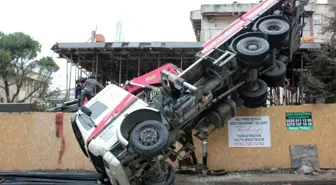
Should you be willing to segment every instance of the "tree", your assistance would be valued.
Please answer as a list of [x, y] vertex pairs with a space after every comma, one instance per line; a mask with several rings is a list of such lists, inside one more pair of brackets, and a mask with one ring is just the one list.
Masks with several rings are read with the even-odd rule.
[[49, 102], [55, 98], [58, 98], [60, 96], [61, 92], [62, 91], [58, 88], [52, 90], [48, 90], [48, 91], [41, 99], [37, 104], [37, 107], [38, 111], [44, 111], [48, 109], [49, 108], [56, 106], [56, 104], [51, 104], [53, 103]]
[[305, 93], [309, 95], [308, 102], [312, 102], [318, 98], [324, 98], [326, 103], [336, 103], [336, 2], [331, 0], [329, 8], [330, 10], [328, 15], [324, 15], [324, 20], [325, 24], [321, 27], [322, 31], [321, 34], [328, 36], [328, 42], [323, 44], [321, 49], [315, 52], [308, 54], [305, 58], [307, 59], [306, 66], [306, 70], [300, 71], [301, 79], [301, 85], [305, 88]]
[[[0, 32], [0, 78], [3, 82], [3, 84], [0, 83], [0, 89], [5, 90], [5, 99], [9, 102], [15, 102], [21, 90], [25, 89], [27, 92], [25, 96], [21, 99], [17, 100], [19, 102], [24, 102], [28, 99], [34, 102], [38, 101], [46, 94], [48, 87], [51, 82], [51, 77], [55, 72], [59, 70], [59, 67], [51, 57], [44, 57], [37, 60], [36, 58], [41, 49], [40, 43], [28, 35], [21, 32], [18, 32], [7, 34]], [[14, 86], [16, 88], [10, 88]]]

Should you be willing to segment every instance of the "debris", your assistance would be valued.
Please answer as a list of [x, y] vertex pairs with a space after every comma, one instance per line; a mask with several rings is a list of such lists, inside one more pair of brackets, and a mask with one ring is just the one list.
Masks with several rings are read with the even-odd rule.
[[326, 173], [326, 174], [335, 175], [336, 175], [336, 170], [334, 169], [330, 170], [329, 169]]
[[270, 168], [261, 170], [265, 173], [280, 173], [281, 172], [278, 168], [274, 167]]
[[272, 168], [271, 167], [270, 172], [274, 172], [272, 173], [276, 172], [279, 172], [278, 168]]
[[306, 165], [302, 165], [299, 169], [298, 171], [305, 174], [311, 174], [314, 170], [314, 168], [310, 166]]

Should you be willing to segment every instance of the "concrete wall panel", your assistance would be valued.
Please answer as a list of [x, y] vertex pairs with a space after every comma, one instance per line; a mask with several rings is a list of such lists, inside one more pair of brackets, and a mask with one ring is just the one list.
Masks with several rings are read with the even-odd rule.
[[[209, 157], [208, 161], [210, 169], [242, 170], [251, 169], [257, 169], [270, 167], [285, 168], [291, 168], [289, 146], [296, 144], [316, 144], [321, 168], [336, 168], [336, 119], [336, 104], [329, 105], [313, 105], [297, 106], [277, 107], [254, 109], [242, 109], [238, 111], [238, 116], [270, 116], [271, 132], [271, 141], [272, 147], [268, 148], [228, 148], [228, 142], [227, 127], [217, 130], [209, 139]], [[30, 113], [14, 114], [4, 113], [0, 115], [0, 129], [2, 132], [0, 135], [0, 170], [94, 170], [91, 164], [81, 151], [74, 136], [69, 122], [71, 114], [64, 114], [64, 127], [65, 149], [61, 164], [58, 163], [58, 158], [61, 139], [56, 137], [55, 117], [55, 113]], [[312, 131], [286, 131], [285, 112], [297, 112], [312, 112], [314, 128]], [[197, 157], [201, 162], [201, 142], [195, 138], [195, 144], [197, 148]]]
[[[271, 138], [271, 148], [228, 148], [227, 124], [223, 129], [216, 130], [214, 134], [209, 137], [209, 158], [208, 163], [210, 169], [219, 170], [219, 169], [234, 170], [259, 169], [264, 169], [269, 167], [286, 168], [291, 168], [290, 150], [289, 145], [313, 144], [317, 144], [318, 156], [320, 164], [320, 168], [336, 168], [336, 138], [336, 112], [334, 111], [336, 108], [336, 104], [331, 105], [316, 105], [294, 106], [283, 106], [267, 108], [254, 109], [243, 109], [238, 112], [237, 116], [270, 116]], [[312, 112], [312, 116], [314, 127], [313, 131], [286, 131], [286, 127], [285, 112]], [[201, 151], [201, 141], [194, 138], [196, 147]], [[201, 153], [197, 152], [198, 161], [202, 158]]]
[[88, 159], [87, 160], [79, 147], [71, 129], [70, 121], [71, 114], [64, 114], [64, 129], [63, 127], [65, 142], [65, 148], [61, 163], [58, 163], [58, 158], [61, 139], [56, 137], [55, 114], [53, 113], [33, 113], [11, 114], [0, 114], [0, 129], [2, 132], [0, 135], [0, 170], [54, 170], [58, 169], [63, 170], [92, 170], [93, 168]]

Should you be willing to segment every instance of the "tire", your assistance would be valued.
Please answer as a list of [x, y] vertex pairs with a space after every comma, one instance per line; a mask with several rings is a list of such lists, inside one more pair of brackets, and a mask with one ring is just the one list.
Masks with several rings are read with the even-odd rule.
[[236, 49], [238, 54], [238, 58], [242, 61], [247, 61], [253, 63], [257, 63], [265, 59], [269, 54], [269, 49], [270, 47], [268, 41], [260, 37], [250, 36], [252, 37], [247, 37], [242, 39], [238, 41], [236, 45]]
[[281, 43], [285, 41], [288, 35], [290, 30], [290, 26], [289, 23], [283, 20], [274, 18], [272, 19], [267, 19], [261, 22], [258, 26], [258, 30], [262, 32], [263, 33], [267, 34], [269, 43], [270, 43], [272, 47], [274, 46], [278, 47]]
[[242, 100], [243, 98], [244, 102], [257, 102], [257, 103], [265, 98], [265, 95], [267, 98], [268, 92], [268, 87], [265, 81], [261, 80], [262, 79], [257, 79], [256, 83], [257, 87], [258, 88], [252, 91], [248, 88], [248, 85], [244, 86], [239, 90], [239, 94]]
[[135, 152], [139, 153], [140, 155], [155, 156], [167, 149], [168, 139], [169, 135], [167, 127], [161, 122], [154, 120], [148, 120], [140, 123], [135, 126], [131, 132], [130, 137], [130, 144], [131, 148], [133, 148]]
[[270, 58], [268, 54], [263, 60], [256, 61], [250, 62], [252, 61], [246, 61], [239, 59], [239, 58], [238, 56], [238, 61], [242, 66], [243, 67], [253, 69], [258, 69], [262, 67], [268, 66], [270, 62]]
[[261, 79], [262, 79], [266, 82], [269, 87], [278, 87], [283, 85], [285, 81], [286, 77], [287, 66], [286, 65], [284, 62], [277, 60], [276, 59], [275, 64], [276, 66], [268, 71], [261, 75]]
[[144, 180], [142, 184], [143, 185], [174, 185], [175, 181], [176, 172], [175, 172], [173, 168], [168, 162], [164, 162], [164, 165], [167, 165], [167, 172], [168, 172], [164, 177], [164, 178], [159, 180], [153, 179]]
[[261, 107], [265, 105], [267, 101], [268, 94], [267, 92], [264, 96], [259, 99], [246, 99], [243, 104], [244, 107], [251, 108], [257, 108]]

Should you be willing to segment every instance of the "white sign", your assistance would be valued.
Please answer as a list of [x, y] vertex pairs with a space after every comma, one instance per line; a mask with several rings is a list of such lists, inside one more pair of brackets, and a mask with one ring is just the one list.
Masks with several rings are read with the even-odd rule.
[[271, 147], [270, 130], [270, 121], [269, 116], [245, 116], [241, 117], [235, 117], [231, 119], [230, 120], [228, 124], [229, 147]]

